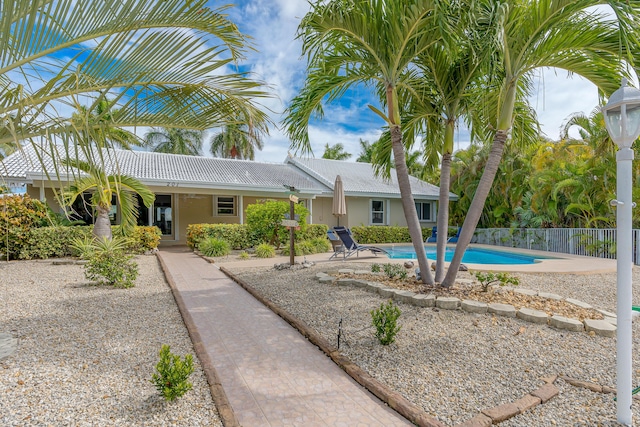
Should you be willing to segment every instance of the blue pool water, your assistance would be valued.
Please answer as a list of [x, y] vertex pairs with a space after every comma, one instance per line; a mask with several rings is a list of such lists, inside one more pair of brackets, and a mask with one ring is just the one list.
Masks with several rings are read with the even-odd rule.
[[[468, 248], [465, 253], [462, 259], [462, 263], [479, 264], [533, 264], [539, 259], [544, 259], [550, 257], [539, 256], [533, 257], [519, 253], [507, 252], [481, 248]], [[396, 246], [391, 248], [386, 248], [389, 253], [389, 258], [398, 259], [417, 259], [413, 246]], [[431, 247], [425, 247], [428, 259], [434, 260], [436, 256], [435, 248]], [[453, 258], [454, 248], [448, 248], [445, 253], [445, 261], [449, 261]]]

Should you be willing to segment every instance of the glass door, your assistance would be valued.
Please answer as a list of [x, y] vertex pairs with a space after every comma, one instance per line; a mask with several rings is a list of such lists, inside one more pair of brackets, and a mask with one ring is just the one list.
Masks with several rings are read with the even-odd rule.
[[161, 230], [163, 239], [170, 240], [175, 240], [172, 203], [173, 199], [172, 195], [161, 195], [157, 194], [153, 206], [153, 225], [157, 226]]

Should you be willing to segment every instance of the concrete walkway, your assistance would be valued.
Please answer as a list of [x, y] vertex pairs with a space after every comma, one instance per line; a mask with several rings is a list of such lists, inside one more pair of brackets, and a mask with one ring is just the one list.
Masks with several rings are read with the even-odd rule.
[[169, 247], [160, 251], [158, 255], [180, 299], [185, 320], [191, 322], [201, 343], [197, 343], [196, 349], [205, 352], [205, 359], [211, 363], [239, 424], [245, 427], [260, 426], [406, 426], [411, 424], [354, 381], [315, 346], [310, 343], [287, 323], [259, 302], [215, 267], [186, 249]]

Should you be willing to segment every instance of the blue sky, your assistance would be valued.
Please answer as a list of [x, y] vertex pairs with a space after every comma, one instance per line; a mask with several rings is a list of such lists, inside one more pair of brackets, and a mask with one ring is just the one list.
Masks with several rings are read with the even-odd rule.
[[[256, 52], [248, 52], [247, 59], [243, 65], [248, 67], [256, 78], [267, 82], [278, 97], [263, 103], [273, 111], [271, 117], [278, 125], [282, 118], [281, 113], [303, 84], [306, 61], [301, 55], [301, 44], [295, 37], [298, 24], [308, 9], [307, 0], [243, 0], [235, 2], [236, 6], [228, 10], [231, 20], [237, 24], [242, 32], [252, 37]], [[311, 144], [315, 157], [321, 157], [326, 143], [332, 145], [340, 141], [353, 156], [351, 162], [359, 155], [359, 139], [375, 142], [381, 131], [382, 121], [368, 107], [369, 94], [362, 88], [326, 110], [324, 118], [311, 123], [309, 130]], [[538, 73], [536, 80], [536, 93], [531, 99], [531, 105], [536, 109], [543, 131], [549, 138], [557, 139], [561, 125], [572, 113], [579, 112], [590, 113], [597, 105], [597, 90], [592, 84], [576, 76], [569, 78], [565, 71], [548, 69]], [[261, 151], [256, 152], [256, 161], [281, 162], [285, 159], [289, 146], [289, 141], [280, 129], [272, 127]], [[468, 145], [465, 131], [460, 131], [456, 136], [456, 148], [464, 148]], [[218, 2], [211, 2], [212, 7], [220, 6]]]

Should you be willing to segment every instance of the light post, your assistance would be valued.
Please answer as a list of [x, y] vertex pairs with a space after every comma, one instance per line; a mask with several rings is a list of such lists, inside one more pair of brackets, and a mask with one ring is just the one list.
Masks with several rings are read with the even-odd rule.
[[632, 181], [632, 163], [634, 153], [631, 147], [640, 134], [640, 90], [627, 86], [627, 80], [623, 79], [621, 87], [611, 95], [608, 102], [602, 109], [608, 133], [619, 148], [616, 155], [617, 165], [617, 200], [611, 201], [612, 205], [617, 207], [617, 250], [617, 344], [616, 349], [617, 357], [617, 422], [632, 426], [632, 323]]

